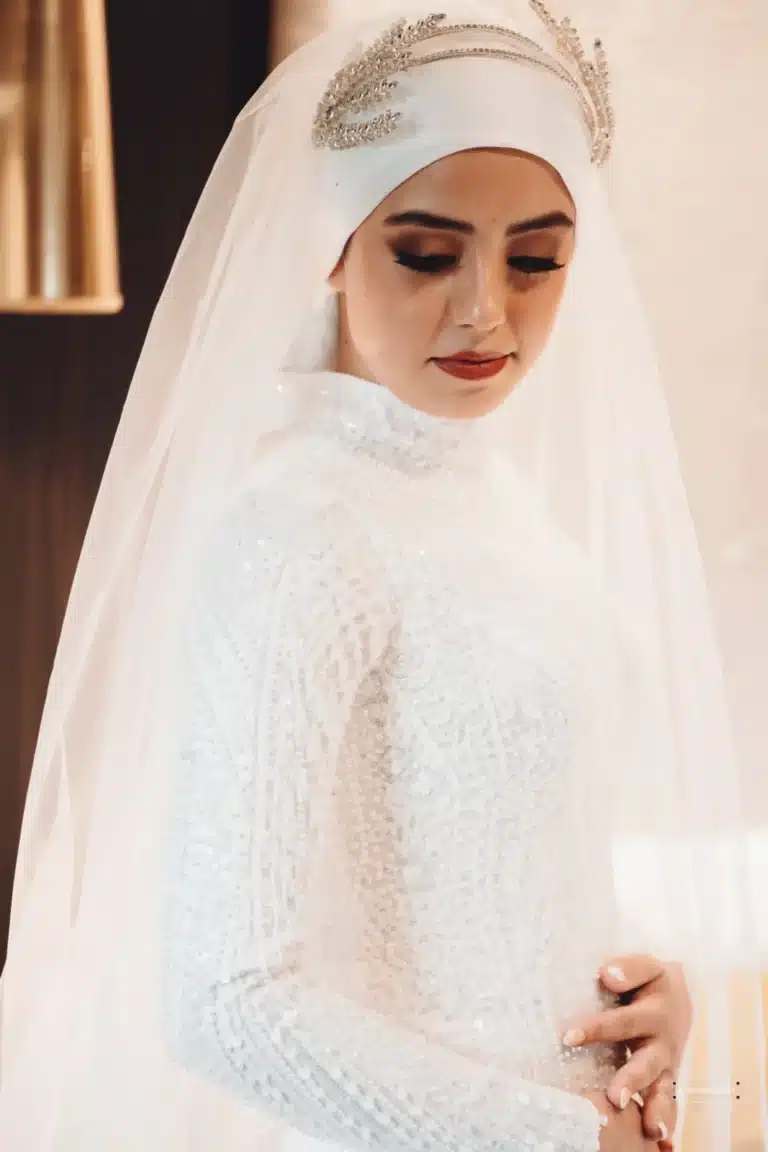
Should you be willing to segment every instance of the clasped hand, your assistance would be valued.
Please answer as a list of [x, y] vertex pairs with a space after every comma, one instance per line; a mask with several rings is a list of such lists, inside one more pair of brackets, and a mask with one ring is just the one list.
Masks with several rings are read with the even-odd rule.
[[605, 988], [632, 1001], [597, 1013], [563, 1022], [562, 1042], [571, 1047], [583, 1047], [598, 1043], [621, 1045], [628, 1059], [614, 1077], [606, 1093], [585, 1093], [610, 1120], [601, 1140], [601, 1152], [638, 1152], [642, 1149], [658, 1147], [659, 1152], [673, 1152], [672, 1137], [677, 1123], [677, 1108], [674, 1096], [674, 1081], [680, 1066], [693, 1021], [693, 1007], [682, 966], [675, 963], [664, 963], [651, 956], [635, 955], [614, 958], [599, 970], [598, 977]]

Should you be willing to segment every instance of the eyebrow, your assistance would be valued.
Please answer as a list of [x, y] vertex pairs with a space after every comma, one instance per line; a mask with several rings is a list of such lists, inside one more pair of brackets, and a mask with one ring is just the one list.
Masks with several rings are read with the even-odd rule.
[[[434, 230], [457, 232], [470, 235], [476, 231], [473, 225], [467, 222], [422, 211], [407, 211], [388, 217], [384, 223], [388, 226], [414, 225]], [[563, 211], [554, 211], [549, 213], [512, 224], [506, 229], [506, 236], [512, 236], [557, 227], [575, 228], [574, 221]]]

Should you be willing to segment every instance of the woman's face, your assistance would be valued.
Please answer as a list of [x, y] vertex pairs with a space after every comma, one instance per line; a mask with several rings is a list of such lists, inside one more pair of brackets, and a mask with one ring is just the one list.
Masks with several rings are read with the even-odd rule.
[[498, 406], [533, 365], [546, 343], [559, 308], [574, 247], [575, 206], [559, 175], [543, 161], [525, 154], [501, 149], [481, 149], [449, 155], [414, 175], [386, 198], [353, 235], [329, 281], [340, 297], [340, 327], [336, 369], [383, 385], [412, 407], [444, 418], [480, 417]]

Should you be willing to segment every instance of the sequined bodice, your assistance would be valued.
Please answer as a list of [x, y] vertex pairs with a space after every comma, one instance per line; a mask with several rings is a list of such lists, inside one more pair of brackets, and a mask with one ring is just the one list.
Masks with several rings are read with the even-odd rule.
[[[602, 862], [581, 857], [573, 833], [584, 722], [584, 662], [599, 650], [600, 621], [566, 548], [555, 571], [532, 497], [518, 481], [501, 495], [484, 422], [442, 421], [415, 411], [375, 385], [329, 373], [311, 379], [321, 398], [308, 425], [287, 440], [220, 524], [189, 620], [168, 924], [169, 1023], [179, 1058], [307, 1134], [351, 1148], [429, 1149], [548, 1148], [552, 1152], [597, 1152], [597, 1112], [576, 1092], [606, 1084], [613, 1066], [603, 1051], [570, 1056], [559, 1044], [558, 1025], [568, 1013], [598, 1007], [594, 976], [605, 950], [613, 909], [599, 878]], [[589, 923], [572, 919], [585, 884], [594, 885], [595, 910]]]
[[319, 376], [293, 377], [294, 387], [302, 390], [311, 389], [319, 392], [320, 400], [306, 421], [308, 428], [366, 457], [406, 473], [433, 473], [455, 469], [462, 463], [479, 462], [490, 432], [488, 419], [464, 420], [441, 418], [415, 409], [399, 399], [388, 389], [348, 375], [328, 372]]

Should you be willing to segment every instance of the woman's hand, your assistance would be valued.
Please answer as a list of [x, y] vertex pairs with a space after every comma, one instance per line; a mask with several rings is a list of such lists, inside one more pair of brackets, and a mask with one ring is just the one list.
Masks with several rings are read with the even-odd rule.
[[639, 1093], [638, 1104], [642, 1099], [642, 1117], [646, 1137], [660, 1141], [661, 1152], [672, 1146], [666, 1143], [676, 1127], [677, 1109], [674, 1099], [674, 1077], [679, 1069], [692, 1024], [693, 1008], [682, 967], [678, 964], [664, 963], [650, 956], [638, 955], [615, 958], [600, 970], [599, 979], [606, 988], [621, 995], [626, 1002], [591, 1016], [567, 1021], [563, 1043], [569, 1034], [579, 1029], [585, 1036], [571, 1046], [585, 1046], [596, 1043], [623, 1044], [629, 1059], [616, 1075], [608, 1088], [607, 1097], [617, 1107]]
[[587, 1092], [582, 1095], [591, 1101], [608, 1121], [601, 1129], [599, 1152], [657, 1152], [662, 1148], [662, 1144], [645, 1136], [641, 1112], [635, 1102], [631, 1102], [623, 1111], [615, 1109], [603, 1092]]

